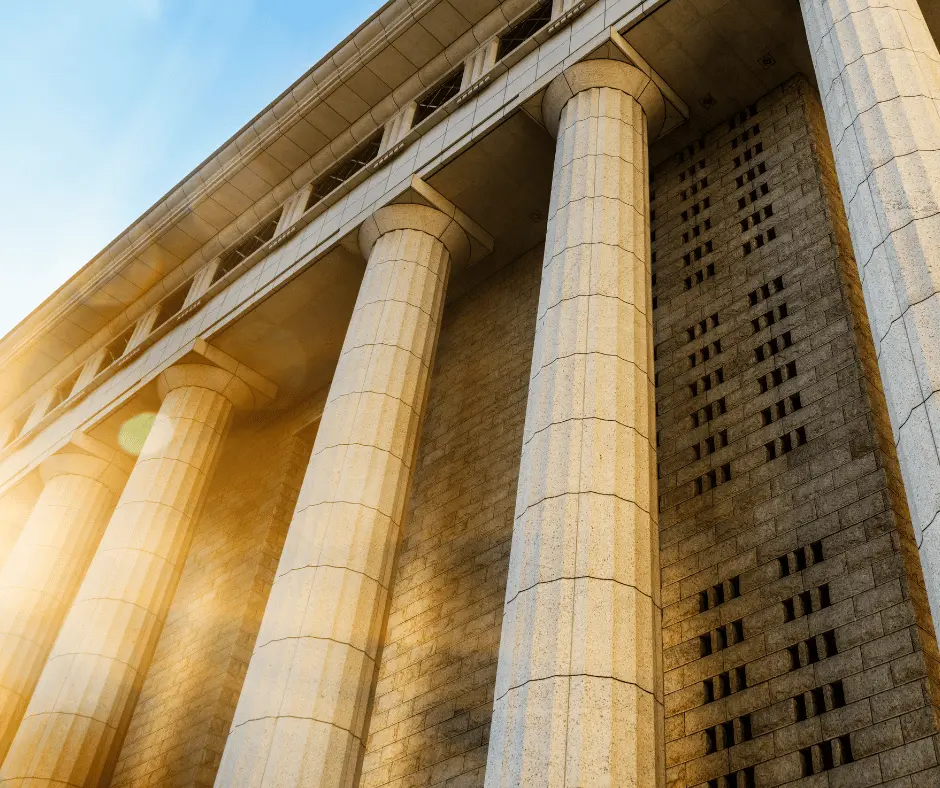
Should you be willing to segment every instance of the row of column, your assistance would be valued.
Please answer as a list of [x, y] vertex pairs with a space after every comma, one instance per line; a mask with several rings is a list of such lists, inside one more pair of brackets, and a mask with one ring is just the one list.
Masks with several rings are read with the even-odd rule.
[[[546, 245], [491, 736], [487, 786], [663, 785], [664, 769], [660, 609], [654, 454], [651, 283], [648, 217], [648, 133], [658, 134], [665, 115], [663, 97], [648, 75], [625, 63], [601, 60], [574, 65], [552, 84], [544, 104], [547, 126], [558, 133], [548, 240]], [[467, 255], [468, 239], [456, 220], [425, 206], [384, 207], [360, 231], [360, 245], [369, 260], [216, 779], [217, 788], [312, 785], [321, 788], [353, 788], [364, 753], [368, 708], [441, 316], [449, 268]]]
[[[584, 61], [553, 80], [543, 99], [543, 117], [557, 143], [485, 781], [487, 787], [664, 786], [665, 782], [649, 234], [648, 140], [663, 127], [663, 96], [649, 75], [620, 61]], [[364, 750], [367, 712], [421, 416], [441, 313], [447, 269], [456, 253], [427, 213], [383, 219], [389, 233], [360, 238], [369, 265], [219, 770], [216, 788], [354, 787]], [[940, 418], [933, 405], [940, 381], [935, 349], [940, 331], [936, 239], [940, 237], [940, 57], [916, 0], [801, 0], [870, 311], [873, 324], [907, 337], [897, 352], [879, 344], [883, 378], [915, 521], [923, 533], [922, 556], [935, 612], [940, 604]]]
[[[648, 142], [664, 123], [663, 96], [647, 73], [621, 62], [599, 60], [575, 64], [552, 82], [543, 101], [544, 121], [558, 139], [529, 390], [486, 778], [487, 788], [526, 786], [662, 786], [665, 781], [648, 203]], [[353, 787], [363, 758], [369, 705], [450, 268], [469, 256], [469, 239], [456, 215], [421, 204], [382, 207], [362, 228], [359, 241], [368, 263], [217, 776], [218, 788]], [[180, 575], [204, 493], [235, 407], [250, 407], [257, 395], [238, 373], [207, 364], [182, 364], [163, 373], [161, 413], [135, 464], [87, 442], [43, 465], [46, 485], [0, 577], [0, 783], [99, 786], [113, 764]], [[915, 0], [857, 1], [801, 0], [879, 350], [889, 407], [927, 568], [940, 559], [935, 539], [940, 471], [934, 397], [937, 273], [932, 243], [939, 235], [940, 58]], [[928, 589], [936, 606], [940, 581], [928, 570]]]
[[[156, 382], [163, 402], [137, 461], [81, 433], [39, 467], [44, 486], [0, 574], [0, 784], [99, 785], [112, 768], [181, 573], [208, 482], [235, 409], [250, 407], [271, 394], [270, 384], [233, 363], [228, 369], [209, 363], [183, 363], [167, 369]], [[213, 351], [216, 362], [225, 357]]]
[[[546, 102], [546, 123], [560, 132], [527, 421], [494, 719], [489, 786], [622, 781], [640, 769], [650, 785], [661, 783], [663, 770], [658, 557], [655, 503], [647, 154], [648, 124], [656, 134], [664, 116], [663, 97], [646, 74], [621, 62], [595, 61], [575, 66], [553, 84]], [[393, 205], [380, 209], [360, 230], [360, 244], [368, 263], [218, 773], [219, 786], [353, 786], [363, 756], [369, 703], [450, 269], [469, 258], [470, 241], [456, 213], [420, 205]], [[0, 606], [6, 661], [0, 664], [4, 714], [0, 783], [99, 785], [110, 773], [177, 584], [202, 499], [235, 405], [251, 403], [251, 391], [238, 376], [210, 365], [180, 365], [163, 373], [161, 413], [132, 469], [116, 455], [71, 454], [50, 461], [48, 482], [0, 578], [0, 588], [17, 589]], [[121, 493], [109, 521], [109, 500]], [[24, 576], [37, 564], [45, 575]]]

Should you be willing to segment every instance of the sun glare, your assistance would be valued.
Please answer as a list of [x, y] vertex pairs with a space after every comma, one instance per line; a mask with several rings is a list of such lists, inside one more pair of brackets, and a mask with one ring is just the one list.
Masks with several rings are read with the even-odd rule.
[[126, 452], [134, 456], [139, 455], [147, 438], [151, 431], [157, 417], [155, 412], [143, 412], [132, 417], [123, 423], [119, 431], [118, 440], [120, 447]]

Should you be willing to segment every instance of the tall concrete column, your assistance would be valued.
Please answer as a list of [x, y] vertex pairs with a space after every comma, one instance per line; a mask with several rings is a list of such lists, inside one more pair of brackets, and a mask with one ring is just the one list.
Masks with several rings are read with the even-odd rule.
[[217, 788], [296, 788], [351, 788], [363, 754], [367, 709], [385, 617], [392, 569], [398, 545], [451, 263], [469, 255], [469, 238], [454, 219], [435, 209], [412, 204], [382, 207], [360, 231], [360, 246], [368, 262], [313, 450], [216, 779]]
[[665, 777], [659, 556], [656, 505], [654, 403], [648, 176], [648, 134], [656, 136], [664, 121], [663, 95], [646, 74], [632, 66], [608, 59], [577, 63], [552, 82], [543, 101], [543, 120], [558, 137], [533, 355], [485, 784], [489, 788], [664, 786]]
[[916, 0], [800, 0], [835, 157], [837, 171], [881, 371], [881, 376], [935, 623], [940, 621], [940, 350], [940, 78], [940, 55]]
[[0, 569], [2, 569], [10, 552], [14, 546], [41, 492], [43, 484], [37, 471], [29, 474], [14, 487], [6, 492], [0, 499]]
[[205, 364], [180, 364], [165, 371], [157, 382], [164, 400], [47, 661], [0, 773], [0, 784], [86, 788], [106, 781], [127, 726], [186, 559], [201, 504], [235, 406], [250, 406], [255, 394], [237, 373]]
[[83, 434], [77, 434], [65, 448], [42, 463], [40, 470], [44, 487], [6, 563], [0, 571], [0, 763], [6, 755], [63, 620], [75, 596], [107, 523], [107, 516], [127, 480], [133, 460]]

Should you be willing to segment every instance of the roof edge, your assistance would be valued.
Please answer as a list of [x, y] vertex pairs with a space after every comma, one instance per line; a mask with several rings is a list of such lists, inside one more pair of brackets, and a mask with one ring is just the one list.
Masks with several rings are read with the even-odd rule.
[[175, 214], [189, 209], [205, 188], [204, 172], [212, 170], [208, 180], [212, 183], [225, 175], [245, 157], [244, 147], [239, 142], [249, 143], [246, 137], [259, 138], [258, 126], [267, 132], [282, 127], [285, 121], [276, 117], [273, 109], [291, 93], [299, 101], [314, 99], [326, 89], [334, 88], [337, 74], [346, 74], [361, 64], [364, 54], [388, 43], [404, 24], [411, 22], [441, 0], [390, 0], [371, 15], [187, 174], [9, 331], [0, 338], [0, 367], [30, 345], [35, 335], [61, 320], [79, 300], [119, 271], [128, 256], [146, 244], [156, 233], [152, 229], [135, 236], [134, 231], [148, 218], [156, 218], [162, 208], [165, 214], [162, 221], [181, 219]]

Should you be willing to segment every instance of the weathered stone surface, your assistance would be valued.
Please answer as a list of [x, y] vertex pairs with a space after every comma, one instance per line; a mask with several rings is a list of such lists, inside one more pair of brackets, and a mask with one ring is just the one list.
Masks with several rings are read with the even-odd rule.
[[937, 740], [937, 651], [859, 283], [818, 97], [805, 81], [795, 78], [683, 149], [654, 170], [652, 192], [660, 507], [662, 549], [667, 781], [673, 786], [814, 784], [891, 784], [900, 762], [909, 764], [912, 785], [932, 785], [934, 764], [913, 754], [932, 751]]
[[0, 568], [2, 568], [9, 554], [16, 542], [42, 489], [43, 483], [38, 473], [32, 473], [26, 479], [0, 498]]
[[385, 639], [380, 660], [360, 788], [447, 785], [482, 786], [486, 759], [520, 455], [543, 249], [537, 247], [449, 305], [445, 312], [417, 461], [411, 501], [404, 528]]
[[184, 786], [211, 788], [233, 715], [310, 453], [315, 432], [309, 425], [322, 407], [322, 397], [314, 394], [289, 408], [279, 408], [276, 417], [267, 414], [235, 423], [224, 445], [183, 571], [110, 784], [116, 788], [124, 786]]
[[858, 264], [895, 441], [935, 619], [940, 618], [940, 413], [937, 399], [940, 388], [940, 276], [936, 253], [940, 232], [940, 54], [916, 0], [865, 0], [849, 3], [844, 0], [800, 0], [817, 75], [856, 258]]
[[[650, 80], [632, 66], [604, 61], [576, 66], [557, 80], [580, 87], [561, 110], [519, 480], [486, 779], [487, 788], [518, 786], [658, 786], [663, 784], [660, 585], [656, 507], [648, 194], [647, 120], [643, 105], [623, 87], [647, 88]], [[617, 87], [595, 86], [598, 74], [610, 79]]]
[[0, 763], [6, 755], [61, 625], [97, 547], [116, 497], [121, 493], [132, 464], [131, 459], [81, 434], [77, 440], [86, 453], [73, 446], [71, 452], [55, 455], [43, 464], [41, 472], [45, 484], [18, 539], [0, 573]]

